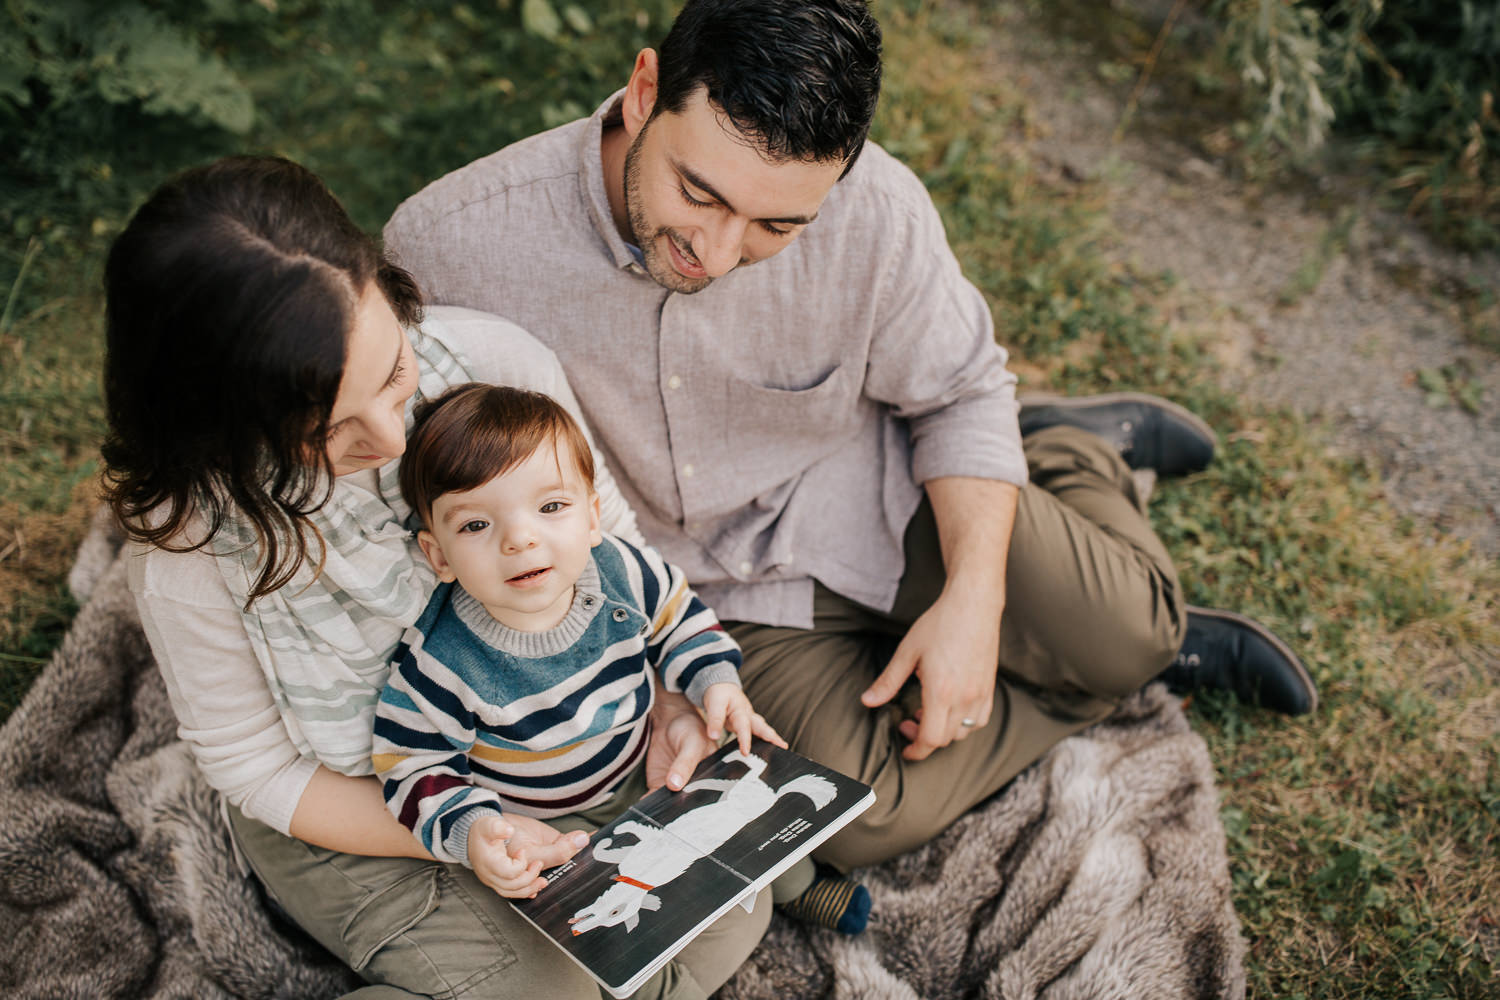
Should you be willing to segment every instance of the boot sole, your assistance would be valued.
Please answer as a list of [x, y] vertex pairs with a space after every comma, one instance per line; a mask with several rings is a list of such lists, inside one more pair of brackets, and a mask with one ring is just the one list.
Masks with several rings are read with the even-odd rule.
[[1246, 628], [1265, 640], [1293, 666], [1304, 688], [1310, 694], [1310, 704], [1305, 714], [1310, 714], [1318, 708], [1319, 700], [1317, 687], [1301, 659], [1281, 639], [1260, 623], [1246, 616], [1230, 611], [1188, 605], [1186, 610], [1199, 616], [1231, 622]]
[[1078, 409], [1116, 403], [1137, 403], [1162, 409], [1188, 424], [1217, 447], [1217, 435], [1209, 424], [1192, 411], [1159, 396], [1135, 392], [1119, 392], [1070, 397], [1046, 392], [1021, 394], [1016, 400], [1022, 407], [1043, 405], [1064, 409]]

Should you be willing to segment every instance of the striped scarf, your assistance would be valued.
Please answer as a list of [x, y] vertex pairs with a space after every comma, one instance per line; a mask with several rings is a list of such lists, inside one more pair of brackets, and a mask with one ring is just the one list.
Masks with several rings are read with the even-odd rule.
[[[435, 587], [435, 577], [405, 524], [411, 511], [399, 496], [397, 459], [379, 468], [376, 490], [352, 482], [353, 476], [338, 477], [327, 503], [308, 517], [327, 548], [321, 573], [311, 558], [284, 587], [255, 601], [242, 617], [249, 640], [290, 738], [300, 754], [345, 775], [373, 774], [370, 753], [375, 708], [388, 676], [390, 658], [405, 628], [417, 619]], [[429, 319], [407, 331], [419, 366], [418, 388], [405, 409], [409, 433], [414, 405], [470, 378], [465, 362], [441, 342], [447, 331], [438, 320]], [[243, 608], [262, 559], [249, 523], [230, 517], [210, 546], [235, 603]]]

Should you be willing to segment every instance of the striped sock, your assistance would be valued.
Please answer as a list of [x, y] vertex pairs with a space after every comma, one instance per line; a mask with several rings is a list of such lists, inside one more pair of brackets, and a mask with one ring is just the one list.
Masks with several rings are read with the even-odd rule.
[[842, 876], [833, 870], [819, 866], [818, 874], [811, 886], [795, 899], [781, 906], [781, 910], [795, 919], [836, 930], [846, 935], [857, 935], [865, 929], [871, 906], [871, 899], [865, 887]]

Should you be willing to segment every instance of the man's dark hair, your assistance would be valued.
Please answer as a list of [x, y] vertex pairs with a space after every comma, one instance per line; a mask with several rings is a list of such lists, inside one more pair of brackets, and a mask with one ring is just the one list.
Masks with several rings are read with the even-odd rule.
[[863, 146], [878, 100], [881, 75], [881, 32], [864, 0], [688, 0], [660, 48], [656, 103], [652, 113], [680, 112], [700, 86], [706, 86], [709, 101], [724, 112], [742, 133], [758, 141], [763, 152], [774, 160], [854, 162]]

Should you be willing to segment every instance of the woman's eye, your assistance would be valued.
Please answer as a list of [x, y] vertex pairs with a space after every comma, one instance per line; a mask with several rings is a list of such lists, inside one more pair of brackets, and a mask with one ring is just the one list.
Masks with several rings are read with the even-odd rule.
[[489, 526], [487, 521], [479, 520], [475, 519], [465, 523], [459, 529], [459, 533], [475, 533], [483, 530]]
[[540, 506], [540, 513], [547, 514], [558, 513], [564, 509], [566, 505], [563, 501], [550, 501]]

